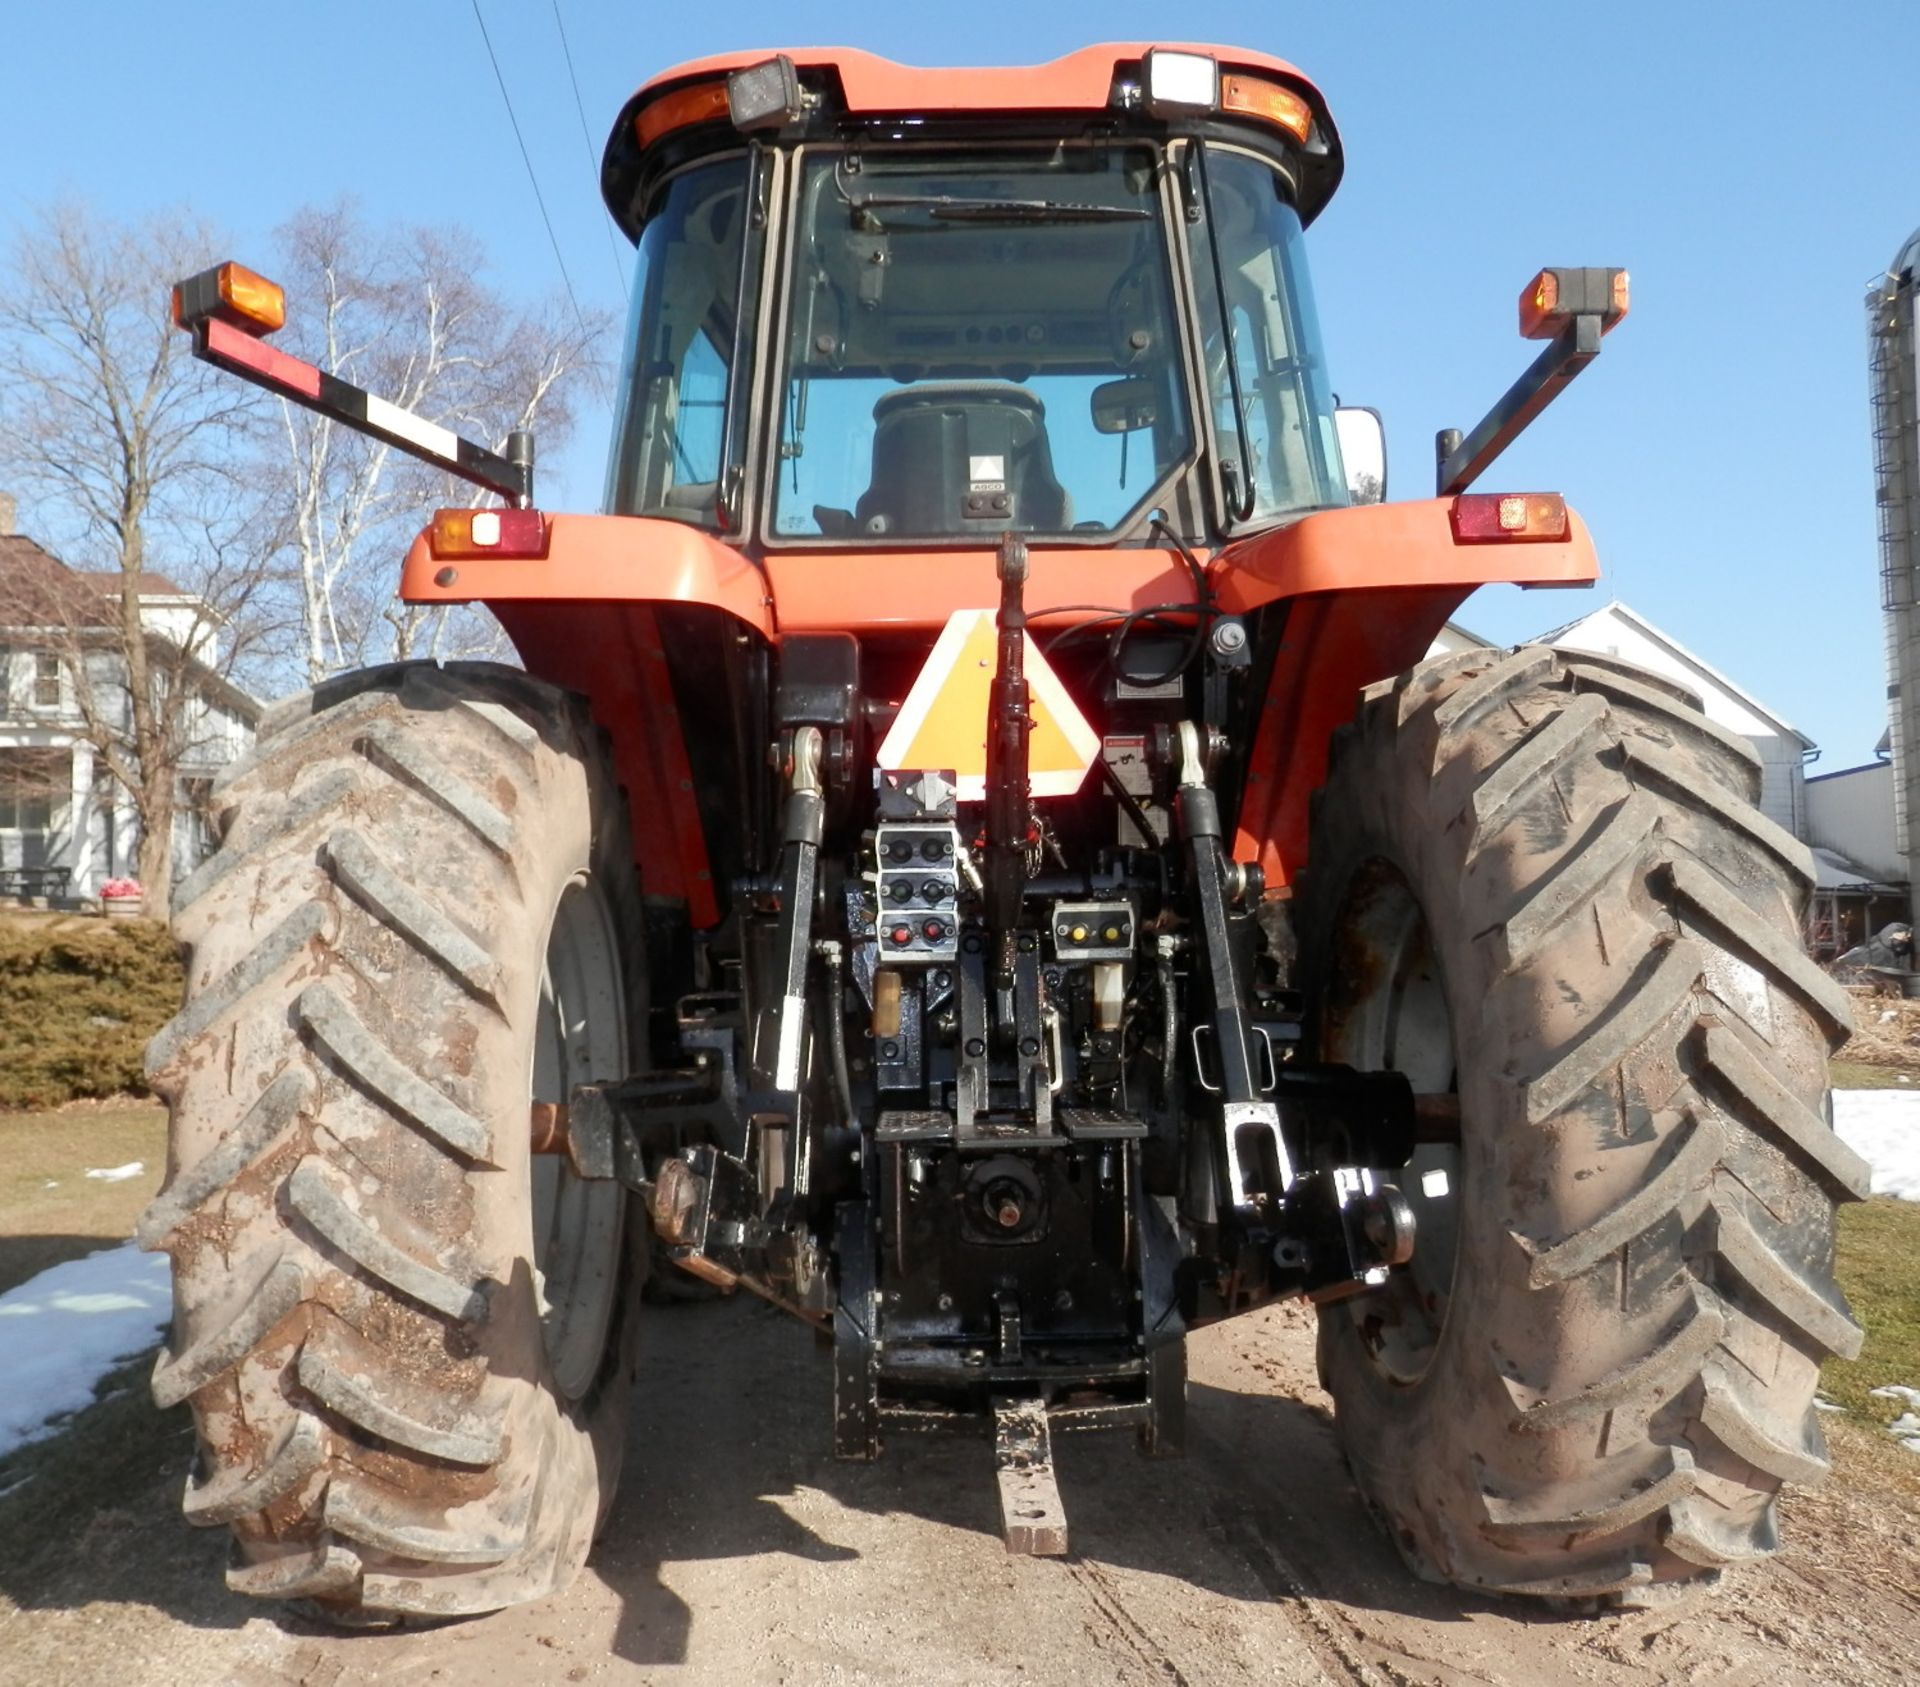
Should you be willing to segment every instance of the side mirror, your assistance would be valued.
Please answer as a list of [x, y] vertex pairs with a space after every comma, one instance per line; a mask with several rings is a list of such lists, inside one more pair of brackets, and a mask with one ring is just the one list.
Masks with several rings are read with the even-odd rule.
[[1351, 502], [1357, 506], [1385, 502], [1387, 472], [1384, 427], [1380, 413], [1374, 408], [1341, 406], [1335, 410], [1336, 432]]
[[1093, 389], [1090, 399], [1091, 416], [1096, 431], [1105, 434], [1125, 433], [1152, 426], [1157, 418], [1158, 397], [1156, 383], [1149, 378], [1136, 376], [1109, 381]]

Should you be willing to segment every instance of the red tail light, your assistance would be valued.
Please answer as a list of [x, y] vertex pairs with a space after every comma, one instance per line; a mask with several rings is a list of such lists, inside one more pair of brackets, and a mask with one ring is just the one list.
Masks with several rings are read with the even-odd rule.
[[1531, 542], [1566, 540], [1570, 530], [1570, 519], [1563, 497], [1548, 493], [1504, 494], [1465, 494], [1455, 498], [1450, 518], [1456, 543]]
[[528, 559], [545, 557], [548, 544], [547, 518], [539, 510], [503, 508], [499, 509], [442, 509], [435, 512], [429, 531], [429, 547], [433, 558], [450, 560], [489, 557]]

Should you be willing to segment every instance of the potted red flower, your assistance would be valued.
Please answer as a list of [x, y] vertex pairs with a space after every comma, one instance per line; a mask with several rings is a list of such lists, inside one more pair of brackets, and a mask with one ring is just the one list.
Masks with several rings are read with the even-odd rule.
[[104, 913], [109, 917], [118, 918], [140, 917], [144, 912], [144, 889], [138, 881], [130, 878], [117, 878], [106, 881], [100, 888], [100, 897]]

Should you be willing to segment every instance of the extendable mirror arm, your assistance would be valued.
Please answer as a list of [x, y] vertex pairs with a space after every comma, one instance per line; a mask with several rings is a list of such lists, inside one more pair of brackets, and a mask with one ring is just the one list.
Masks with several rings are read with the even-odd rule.
[[1626, 270], [1598, 268], [1543, 269], [1520, 297], [1520, 324], [1523, 337], [1552, 340], [1545, 350], [1464, 438], [1458, 429], [1442, 429], [1436, 436], [1437, 496], [1446, 497], [1465, 491], [1600, 352], [1602, 337], [1628, 313], [1628, 276]]
[[504, 456], [466, 439], [446, 428], [264, 343], [285, 321], [283, 289], [238, 264], [226, 263], [189, 278], [174, 287], [173, 313], [176, 324], [192, 334], [194, 356], [295, 403], [384, 442], [436, 468], [497, 494], [516, 509], [531, 508], [534, 447], [531, 431], [519, 428], [509, 434]]

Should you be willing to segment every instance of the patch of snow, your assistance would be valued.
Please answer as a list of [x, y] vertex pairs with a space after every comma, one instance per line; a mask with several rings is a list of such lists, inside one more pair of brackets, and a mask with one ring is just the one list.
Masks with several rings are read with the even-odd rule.
[[[1920, 1414], [1909, 1408], [1887, 1426], [1887, 1433], [1900, 1442], [1909, 1451], [1920, 1454]], [[1899, 1400], [1911, 1408], [1920, 1408], [1920, 1389], [1898, 1384], [1877, 1387], [1869, 1391], [1871, 1397]]]
[[169, 1263], [165, 1256], [145, 1254], [129, 1243], [55, 1266], [0, 1296], [0, 1456], [56, 1432], [54, 1420], [91, 1405], [98, 1380], [116, 1365], [152, 1345], [171, 1313]]
[[1846, 1411], [1844, 1407], [1816, 1395], [1813, 1404], [1816, 1410], [1833, 1413], [1840, 1413]]
[[1832, 1099], [1835, 1131], [1846, 1144], [1867, 1160], [1872, 1169], [1871, 1193], [1920, 1202], [1920, 1094], [1886, 1090], [1834, 1090]]
[[144, 1170], [144, 1161], [135, 1161], [113, 1168], [88, 1168], [85, 1173], [87, 1179], [111, 1182], [122, 1181], [140, 1175]]
[[0, 1499], [4, 1499], [28, 1485], [34, 1478], [34, 1474], [29, 1472], [0, 1488]]
[[1911, 1406], [1920, 1407], [1920, 1390], [1903, 1385], [1887, 1385], [1869, 1390], [1871, 1397], [1895, 1399], [1901, 1400]]

